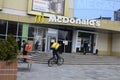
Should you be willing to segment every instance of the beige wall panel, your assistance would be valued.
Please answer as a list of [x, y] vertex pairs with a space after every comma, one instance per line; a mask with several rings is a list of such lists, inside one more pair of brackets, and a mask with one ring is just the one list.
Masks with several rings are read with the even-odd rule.
[[65, 1], [65, 7], [64, 16], [73, 18], [74, 8], [73, 10], [74, 6], [74, 0], [68, 0], [70, 1], [66, 0]]
[[27, 11], [27, 4], [28, 0], [4, 0], [4, 8], [8, 8], [18, 10]]
[[120, 30], [119, 26], [120, 28], [120, 21], [114, 21], [113, 24], [113, 28], [116, 28], [114, 26], [118, 27]]
[[103, 56], [108, 56], [109, 55], [107, 51], [100, 51], [99, 50], [98, 55]]
[[120, 56], [120, 52], [112, 52], [111, 56]]
[[120, 52], [120, 34], [113, 34], [112, 37], [112, 51], [115, 52]]
[[0, 19], [7, 20], [20, 22], [29, 23], [34, 23], [34, 17], [30, 17], [20, 16], [7, 14], [0, 14]]
[[120, 31], [120, 22], [116, 21], [103, 20], [100, 20], [101, 25], [97, 28], [103, 29], [110, 30]]
[[0, 19], [7, 20], [8, 20], [8, 14], [0, 14]]
[[68, 14], [67, 12], [68, 17], [69, 17], [73, 18], [74, 16], [74, 0], [69, 0], [68, 7]]
[[98, 42], [97, 46], [99, 51], [107, 51], [108, 47], [107, 44], [108, 46], [107, 42], [108, 44], [107, 40], [108, 42], [107, 38], [108, 40], [108, 34], [103, 33], [99, 33], [98, 36], [98, 41], [96, 42]]
[[73, 9], [74, 7], [74, 0], [69, 0], [69, 3], [68, 8], [69, 8]]
[[69, 11], [67, 15], [69, 16], [67, 17], [73, 18], [74, 14], [73, 13], [73, 9], [69, 9]]
[[98, 28], [107, 29], [113, 28], [113, 22], [105, 20], [101, 20], [101, 26]]
[[69, 0], [65, 0], [65, 7], [64, 12], [64, 16], [68, 17], [68, 15], [69, 13], [68, 14], [69, 10], [68, 7], [69, 9], [68, 5], [69, 7]]
[[0, 11], [2, 9], [3, 5], [3, 0], [0, 0]]

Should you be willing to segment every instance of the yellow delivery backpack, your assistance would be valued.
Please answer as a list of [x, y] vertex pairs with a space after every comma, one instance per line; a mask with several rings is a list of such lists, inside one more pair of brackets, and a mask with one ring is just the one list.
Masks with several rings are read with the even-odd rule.
[[56, 42], [54, 42], [51, 47], [52, 48], [56, 49], [57, 50], [60, 46], [60, 44]]

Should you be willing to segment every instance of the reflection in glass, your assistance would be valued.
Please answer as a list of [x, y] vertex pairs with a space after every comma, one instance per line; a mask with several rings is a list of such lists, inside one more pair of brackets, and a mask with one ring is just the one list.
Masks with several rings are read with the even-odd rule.
[[0, 35], [0, 39], [5, 39], [6, 36], [4, 35]]
[[18, 36], [22, 36], [22, 28], [23, 24], [21, 23], [19, 23], [19, 25], [18, 29], [19, 27], [18, 32]]
[[67, 31], [59, 30], [58, 33], [58, 39], [61, 40], [72, 40], [72, 31]]
[[32, 32], [34, 32], [34, 28], [33, 27], [29, 27], [28, 33], [28, 37], [34, 37], [34, 33]]
[[114, 12], [119, 10], [120, 8], [120, 0], [75, 0], [74, 5], [74, 17], [78, 18], [87, 19], [101, 19], [99, 18], [103, 19], [107, 19], [107, 21], [109, 17], [109, 20], [114, 20]]
[[7, 21], [5, 21], [1, 20], [0, 23], [0, 34], [6, 34], [6, 27]]
[[9, 21], [8, 24], [8, 33], [6, 34], [11, 34], [16, 35], [17, 33], [17, 22], [15, 22]]

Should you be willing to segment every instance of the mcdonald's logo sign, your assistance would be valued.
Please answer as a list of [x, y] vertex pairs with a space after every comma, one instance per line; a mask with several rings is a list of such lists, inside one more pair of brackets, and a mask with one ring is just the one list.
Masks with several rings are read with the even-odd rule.
[[45, 17], [44, 19], [44, 15], [36, 15], [35, 19], [35, 23], [44, 23]]

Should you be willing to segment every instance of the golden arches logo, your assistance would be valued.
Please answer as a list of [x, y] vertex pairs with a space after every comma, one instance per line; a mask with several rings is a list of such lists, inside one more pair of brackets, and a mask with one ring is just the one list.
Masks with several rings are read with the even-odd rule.
[[36, 23], [44, 23], [45, 19], [43, 15], [36, 15], [35, 20]]

